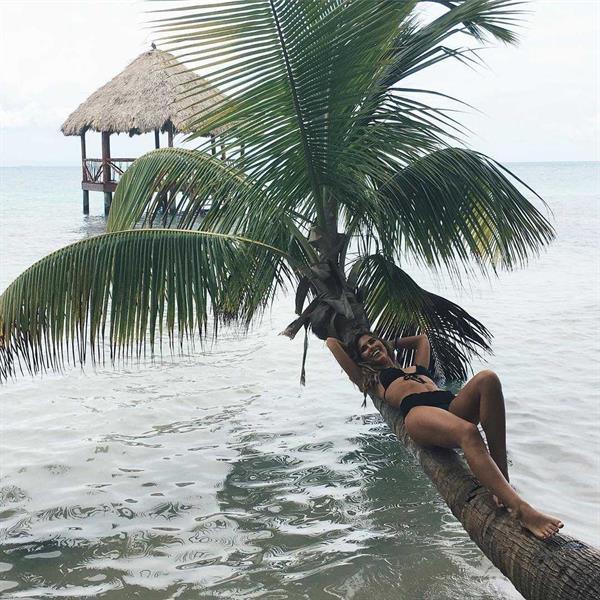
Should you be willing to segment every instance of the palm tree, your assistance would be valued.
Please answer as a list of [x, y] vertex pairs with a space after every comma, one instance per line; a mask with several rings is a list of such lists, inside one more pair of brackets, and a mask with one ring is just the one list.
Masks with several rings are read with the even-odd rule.
[[[463, 130], [450, 113], [426, 104], [434, 93], [408, 87], [407, 80], [416, 73], [450, 59], [475, 61], [473, 49], [448, 45], [462, 34], [483, 42], [490, 38], [513, 44], [520, 3], [512, 0], [431, 0], [441, 14], [425, 23], [419, 18], [419, 0], [229, 0], [215, 4], [179, 6], [160, 13], [154, 24], [158, 36], [184, 62], [199, 69], [226, 97], [208, 111], [190, 120], [191, 140], [216, 129], [224, 131], [220, 141], [227, 160], [212, 155], [201, 142], [198, 150], [160, 149], [138, 159], [123, 176], [116, 193], [105, 234], [77, 242], [45, 257], [18, 277], [0, 297], [1, 328], [0, 371], [4, 378], [20, 370], [60, 369], [66, 361], [104, 360], [105, 344], [111, 360], [140, 355], [167, 334], [171, 345], [193, 335], [217, 334], [219, 325], [235, 322], [246, 326], [259, 315], [279, 291], [294, 286], [296, 318], [284, 331], [291, 337], [309, 327], [320, 339], [332, 335], [348, 340], [356, 331], [373, 326], [383, 337], [427, 331], [449, 378], [464, 378], [470, 356], [489, 349], [490, 334], [483, 325], [455, 304], [418, 286], [402, 267], [407, 260], [460, 277], [466, 271], [490, 272], [522, 265], [553, 238], [553, 228], [520, 191], [516, 177], [491, 158], [462, 146]], [[193, 106], [195, 94], [206, 88], [185, 91]]]

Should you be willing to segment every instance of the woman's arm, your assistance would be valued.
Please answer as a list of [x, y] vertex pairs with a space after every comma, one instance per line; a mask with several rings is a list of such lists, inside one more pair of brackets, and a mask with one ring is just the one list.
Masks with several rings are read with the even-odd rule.
[[363, 378], [361, 369], [356, 364], [347, 353], [339, 340], [335, 338], [328, 337], [326, 341], [327, 346], [339, 364], [354, 384], [355, 384], [361, 389], [363, 384], [362, 380]]
[[409, 336], [396, 339], [395, 343], [396, 349], [414, 349], [415, 351], [414, 364], [423, 366], [427, 369], [429, 368], [430, 358], [430, 343], [427, 335], [423, 334], [415, 336]]

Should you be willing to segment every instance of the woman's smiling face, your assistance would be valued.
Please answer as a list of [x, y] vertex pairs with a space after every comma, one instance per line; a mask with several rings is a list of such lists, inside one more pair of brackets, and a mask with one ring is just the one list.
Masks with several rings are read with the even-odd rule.
[[363, 361], [382, 366], [392, 362], [385, 346], [379, 339], [370, 334], [364, 334], [358, 339], [357, 348], [360, 356]]

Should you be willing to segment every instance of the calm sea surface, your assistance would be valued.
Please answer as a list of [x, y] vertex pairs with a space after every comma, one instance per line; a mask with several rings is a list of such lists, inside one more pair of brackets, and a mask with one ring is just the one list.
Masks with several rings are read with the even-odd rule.
[[[201, 598], [470, 600], [520, 598], [519, 594], [470, 541], [414, 461], [390, 433], [374, 408], [360, 409], [361, 398], [341, 374], [320, 341], [310, 340], [307, 387], [298, 386], [302, 340], [290, 341], [277, 335], [293, 317], [292, 301], [282, 301], [243, 339], [226, 332], [218, 344], [192, 355], [159, 358], [123, 369], [71, 369], [65, 374], [13, 381], [0, 390], [0, 598], [196, 599]], [[530, 502], [563, 518], [566, 532], [600, 546], [600, 318], [600, 163], [593, 163], [513, 164], [513, 170], [546, 197], [559, 237], [549, 249], [526, 268], [489, 281], [469, 279], [458, 289], [446, 280], [413, 271], [418, 281], [462, 304], [493, 331], [495, 355], [473, 369], [494, 368], [503, 380], [508, 410], [508, 439], [513, 483]], [[32, 263], [54, 249], [103, 230], [102, 194], [91, 194], [91, 216], [82, 216], [79, 168], [13, 168], [1, 170], [1, 289]]]

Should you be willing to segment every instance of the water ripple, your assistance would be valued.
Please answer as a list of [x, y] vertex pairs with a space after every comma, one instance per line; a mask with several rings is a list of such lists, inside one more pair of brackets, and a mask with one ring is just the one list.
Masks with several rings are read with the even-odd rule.
[[[421, 470], [373, 409], [362, 410], [360, 394], [341, 376], [321, 343], [310, 341], [307, 388], [297, 386], [301, 346], [273, 334], [289, 322], [289, 302], [283, 302], [244, 338], [223, 330], [222, 344], [173, 358], [151, 357], [138, 365], [70, 371], [65, 375], [18, 382], [2, 390], [0, 509], [0, 595], [1, 599], [83, 597], [113, 600], [194, 600], [198, 598], [345, 599], [378, 598], [470, 600], [519, 598], [509, 583], [491, 566], [453, 518]], [[491, 286], [478, 282], [459, 294], [442, 279], [431, 283], [416, 270], [420, 283], [457, 300], [495, 333], [495, 356], [474, 368], [493, 367], [501, 376], [507, 401], [508, 437], [512, 479], [529, 500], [562, 516], [570, 533], [600, 545], [598, 443], [599, 350], [596, 339], [598, 297], [589, 284], [592, 257], [597, 256], [598, 197], [549, 194], [557, 219], [560, 240], [526, 270], [508, 273]], [[30, 211], [24, 224], [21, 210], [5, 211], [14, 231], [30, 226], [40, 233], [31, 248], [8, 247], [4, 282], [50, 249], [98, 230], [103, 218], [83, 220], [72, 208], [77, 198], [57, 197], [43, 215], [52, 222], [52, 231]], [[539, 185], [556, 180], [556, 172], [539, 171]], [[569, 287], [547, 283], [569, 280]], [[75, 191], [79, 174], [72, 172]], [[586, 177], [570, 179], [575, 186]]]

